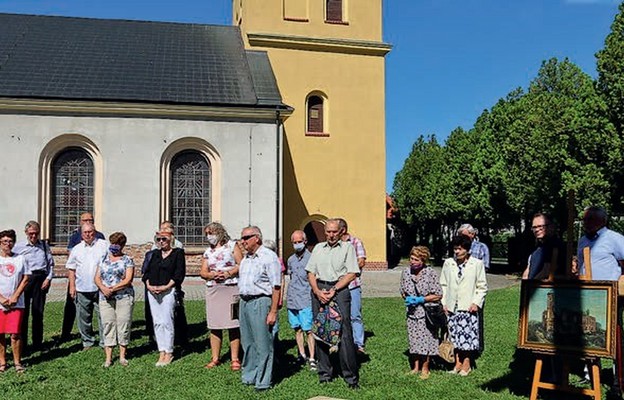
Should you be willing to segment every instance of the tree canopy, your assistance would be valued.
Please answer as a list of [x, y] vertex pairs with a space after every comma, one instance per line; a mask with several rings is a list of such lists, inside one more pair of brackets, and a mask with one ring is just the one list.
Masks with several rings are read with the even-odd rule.
[[[597, 54], [599, 77], [597, 82], [569, 60], [552, 58], [543, 62], [536, 76], [525, 88], [515, 89], [479, 116], [471, 130], [456, 128], [441, 145], [434, 136], [420, 136], [394, 181], [393, 194], [404, 220], [412, 226], [452, 226], [466, 220], [483, 228], [513, 228], [517, 231], [536, 211], [550, 212], [562, 222], [566, 219], [566, 201], [568, 190], [575, 193], [575, 211], [580, 214], [587, 205], [601, 205], [609, 209], [618, 208], [620, 203], [620, 180], [619, 167], [622, 163], [623, 144], [621, 130], [624, 125], [624, 2], [605, 42], [605, 48]], [[424, 238], [434, 232], [424, 232]]]

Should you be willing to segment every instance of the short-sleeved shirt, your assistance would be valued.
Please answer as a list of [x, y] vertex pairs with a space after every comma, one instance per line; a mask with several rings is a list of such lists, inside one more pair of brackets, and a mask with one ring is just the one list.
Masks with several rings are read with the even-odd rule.
[[339, 241], [332, 247], [326, 242], [319, 243], [314, 248], [305, 270], [315, 275], [319, 279], [324, 281], [333, 282], [337, 281], [343, 276], [349, 273], [359, 274], [359, 268], [354, 248], [350, 243]]
[[[129, 269], [134, 268], [134, 262], [129, 256], [124, 254], [118, 261], [111, 261], [109, 257], [107, 257], [100, 263], [99, 268], [100, 277], [104, 285], [108, 287], [112, 287], [120, 283], [125, 278], [126, 270]], [[114, 293], [114, 298], [118, 299], [129, 296], [134, 296], [134, 291], [131, 285]], [[105, 298], [100, 291], [100, 300]]]
[[583, 250], [586, 246], [590, 248], [590, 256], [592, 276], [592, 280], [606, 280], [617, 281], [622, 274], [622, 271], [618, 261], [624, 259], [624, 236], [603, 226], [597, 233], [596, 236], [591, 239], [584, 235], [579, 241], [577, 254], [578, 258], [579, 268], [581, 274], [585, 274], [583, 254]]
[[302, 310], [311, 306], [311, 288], [307, 276], [307, 272], [305, 269], [311, 255], [311, 254], [306, 248], [300, 255], [296, 253], [290, 256], [287, 261], [287, 267], [286, 274], [290, 276], [286, 300], [287, 302], [287, 308], [295, 310]]
[[[222, 272], [229, 271], [235, 268], [236, 263], [233, 256], [233, 249], [236, 244], [232, 241], [218, 247], [213, 248], [209, 246], [203, 254], [203, 258], [207, 260], [209, 270], [213, 272], [217, 271]], [[226, 279], [224, 282], [219, 282], [219, 284], [232, 285], [236, 285], [238, 281], [236, 277]], [[211, 287], [218, 283], [213, 280], [206, 280], [206, 286]]]
[[[26, 264], [22, 255], [15, 255], [11, 257], [4, 257], [0, 256], [0, 293], [4, 297], [10, 297], [17, 289], [22, 280], [24, 275], [30, 275], [30, 271], [26, 268]], [[22, 293], [18, 300], [17, 304], [11, 308], [24, 308], [24, 293]], [[0, 309], [4, 311], [10, 310], [0, 304]]]
[[276, 254], [271, 250], [261, 245], [254, 253], [245, 255], [240, 265], [238, 282], [239, 292], [241, 295], [250, 296], [262, 295], [271, 296], [273, 292], [273, 287], [281, 287], [281, 265]]
[[108, 253], [109, 243], [105, 240], [95, 238], [93, 242], [89, 245], [84, 241], [81, 242], [72, 249], [66, 264], [66, 268], [75, 271], [76, 281], [76, 292], [96, 292], [99, 290], [95, 284], [94, 280], [97, 267], [104, 261]]
[[[366, 251], [362, 241], [358, 238], [351, 235], [350, 234], [346, 241], [347, 242], [352, 244], [356, 253], [356, 257], [358, 260], [361, 258], [367, 259]], [[349, 290], [361, 287], [361, 275], [362, 271], [360, 268], [360, 272], [353, 281], [350, 282], [349, 286]]]
[[488, 270], [490, 266], [490, 258], [489, 249], [485, 243], [481, 242], [475, 238], [472, 242], [470, 251], [470, 255], [482, 261], [486, 270]]
[[55, 263], [48, 244], [41, 240], [39, 240], [33, 244], [27, 241], [18, 242], [14, 247], [12, 251], [17, 254], [23, 255], [26, 267], [31, 273], [35, 271], [45, 271], [47, 274], [46, 278], [50, 280], [53, 278]]

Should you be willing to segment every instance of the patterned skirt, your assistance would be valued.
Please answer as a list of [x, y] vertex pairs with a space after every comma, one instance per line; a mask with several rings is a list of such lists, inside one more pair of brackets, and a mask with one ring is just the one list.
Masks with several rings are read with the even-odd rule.
[[455, 313], [449, 313], [448, 324], [448, 328], [450, 339], [456, 349], [463, 351], [475, 351], [480, 349], [479, 341], [480, 335], [478, 314], [464, 311], [459, 311]]

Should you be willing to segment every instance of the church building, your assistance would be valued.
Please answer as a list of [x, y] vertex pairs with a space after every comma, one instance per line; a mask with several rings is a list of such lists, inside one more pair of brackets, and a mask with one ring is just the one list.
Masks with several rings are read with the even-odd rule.
[[246, 224], [260, 225], [266, 238], [284, 242], [284, 255], [289, 255], [289, 235], [293, 229], [305, 229], [312, 241], [322, 240], [322, 220], [337, 215], [349, 220], [351, 231], [364, 240], [372, 268], [385, 268], [385, 183], [384, 56], [391, 48], [381, 40], [381, 0], [340, 1], [330, 0], [233, 0], [233, 26], [0, 14], [0, 153], [2, 173], [0, 228], [14, 228], [20, 236], [25, 222], [34, 218], [42, 223], [42, 234], [61, 252], [82, 211], [93, 211], [98, 229], [108, 234], [118, 230], [125, 231], [131, 248], [140, 254], [149, 245], [160, 220], [172, 221], [194, 264], [206, 245], [202, 227], [211, 221], [221, 221], [235, 238]]

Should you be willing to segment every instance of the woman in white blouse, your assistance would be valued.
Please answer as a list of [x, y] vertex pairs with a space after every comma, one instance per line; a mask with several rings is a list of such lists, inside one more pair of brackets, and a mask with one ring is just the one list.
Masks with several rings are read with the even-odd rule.
[[209, 369], [221, 365], [220, 354], [223, 336], [223, 330], [227, 329], [230, 341], [231, 359], [231, 370], [238, 371], [242, 368], [239, 357], [240, 343], [240, 336], [238, 316], [238, 290], [237, 283], [238, 265], [243, 257], [240, 248], [230, 238], [222, 224], [213, 221], [204, 228], [209, 246], [204, 253], [200, 276], [206, 280], [206, 304], [207, 326], [210, 331], [211, 361], [204, 366]]

